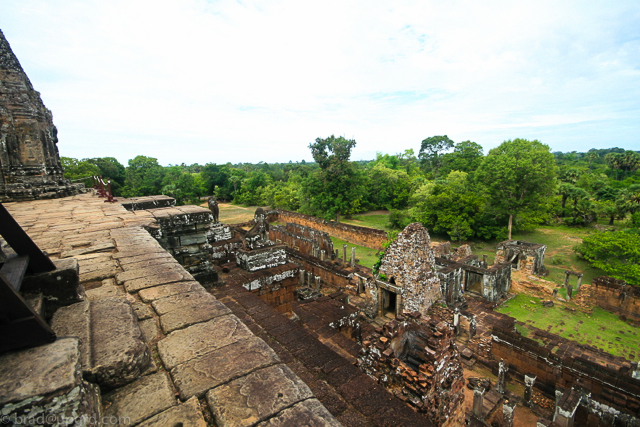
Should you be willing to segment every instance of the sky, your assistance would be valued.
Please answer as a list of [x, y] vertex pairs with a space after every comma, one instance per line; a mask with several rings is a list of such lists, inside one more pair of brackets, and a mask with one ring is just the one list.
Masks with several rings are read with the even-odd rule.
[[50, 110], [59, 131], [60, 156], [79, 158], [115, 157], [123, 164], [138, 155], [154, 157], [162, 164], [312, 161], [309, 143], [333, 135], [357, 140], [351, 160], [374, 159], [377, 152], [396, 154], [412, 148], [417, 155], [423, 138], [446, 134], [455, 142], [470, 140], [481, 144], [486, 152], [504, 141], [517, 138], [536, 139], [550, 146], [552, 151], [586, 151], [591, 148], [621, 147], [640, 151], [640, 1], [592, 1], [483, 1], [271, 0], [267, 1], [143, 0], [0, 0], [0, 27], [33, 84]]

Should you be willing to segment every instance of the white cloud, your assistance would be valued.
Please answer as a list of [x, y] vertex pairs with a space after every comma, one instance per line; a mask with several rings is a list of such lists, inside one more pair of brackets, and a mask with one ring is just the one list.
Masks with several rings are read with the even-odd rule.
[[358, 140], [353, 158], [372, 158], [377, 150], [392, 153], [418, 147], [424, 137], [445, 133], [456, 141], [471, 139], [489, 148], [514, 137], [537, 138], [561, 151], [616, 145], [640, 149], [640, 31], [637, 27], [640, 8], [635, 2], [418, 2], [334, 1], [312, 2], [286, 1], [86, 1], [4, 0], [0, 17], [0, 26], [60, 128], [60, 152], [71, 157], [114, 156], [123, 161], [140, 154], [156, 157], [163, 163], [311, 160], [307, 144], [316, 138], [338, 133]]

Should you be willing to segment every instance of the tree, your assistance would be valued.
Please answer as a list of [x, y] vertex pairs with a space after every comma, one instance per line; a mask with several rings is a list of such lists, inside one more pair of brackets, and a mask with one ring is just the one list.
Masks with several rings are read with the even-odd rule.
[[61, 162], [64, 172], [64, 176], [72, 181], [82, 181], [87, 186], [93, 185], [92, 181], [89, 177], [100, 175], [100, 169], [95, 165], [84, 160], [80, 161], [74, 158], [65, 157], [61, 157]]
[[362, 201], [362, 196], [360, 186], [360, 176], [357, 172], [355, 166], [349, 161], [352, 148], [356, 145], [356, 141], [332, 135], [325, 139], [317, 138], [315, 142], [309, 144], [312, 155], [320, 169], [314, 174], [309, 176], [303, 183], [304, 207], [315, 215], [327, 218], [335, 218], [338, 222], [341, 214], [351, 214], [357, 212]]
[[449, 150], [454, 146], [454, 142], [445, 135], [443, 136], [435, 136], [427, 138], [422, 141], [418, 157], [422, 161], [423, 165], [430, 167], [434, 174], [434, 177], [437, 178], [438, 170], [442, 163], [442, 159], [441, 152]]
[[447, 174], [454, 170], [463, 171], [469, 173], [474, 172], [482, 162], [483, 156], [483, 147], [476, 143], [469, 141], [464, 141], [456, 144], [452, 153], [446, 153], [442, 155], [442, 166], [441, 170], [442, 174]]
[[557, 169], [554, 158], [548, 146], [536, 140], [515, 139], [503, 142], [500, 146], [489, 151], [476, 173], [477, 180], [488, 197], [491, 208], [497, 212], [509, 216], [508, 231], [508, 238], [511, 239], [514, 219], [525, 212], [530, 219], [535, 211], [539, 211], [555, 194]]
[[573, 249], [583, 258], [590, 262], [592, 266], [599, 268], [612, 277], [623, 280], [630, 284], [640, 286], [640, 234], [636, 232], [627, 231], [603, 232], [596, 233], [584, 238], [582, 243]]
[[100, 174], [105, 180], [110, 179], [112, 186], [112, 193], [115, 195], [119, 195], [121, 190], [124, 185], [125, 177], [125, 167], [116, 159], [112, 157], [105, 157], [103, 158], [98, 158], [84, 159], [89, 163], [93, 164], [99, 168]]
[[140, 155], [128, 161], [128, 166], [125, 173], [125, 186], [122, 192], [125, 197], [136, 197], [141, 196], [156, 195], [161, 193], [163, 177], [164, 177], [164, 168], [158, 164], [157, 159]]

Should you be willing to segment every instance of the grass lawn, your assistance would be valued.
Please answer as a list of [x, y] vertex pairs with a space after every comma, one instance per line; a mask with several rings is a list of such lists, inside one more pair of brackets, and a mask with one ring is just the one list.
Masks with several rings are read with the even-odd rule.
[[[219, 203], [219, 221], [225, 224], [237, 224], [246, 222], [252, 220], [254, 217], [257, 206], [248, 207], [226, 203]], [[206, 203], [205, 203], [200, 206], [208, 207]]]
[[341, 222], [345, 223], [365, 227], [374, 228], [389, 231], [392, 229], [388, 226], [389, 211], [376, 211], [371, 213], [365, 213], [353, 215], [350, 219], [341, 219]]
[[338, 248], [340, 258], [342, 258], [343, 252], [343, 244], [347, 244], [347, 258], [349, 261], [351, 254], [351, 247], [356, 247], [356, 259], [360, 259], [359, 260], [358, 264], [370, 268], [372, 268], [375, 263], [377, 262], [378, 258], [376, 254], [377, 250], [365, 247], [348, 242], [332, 236], [330, 236], [333, 242], [334, 250]]
[[[640, 328], [634, 327], [622, 321], [615, 315], [597, 307], [593, 308], [593, 313], [588, 313], [578, 310], [574, 312], [569, 311], [564, 308], [574, 306], [570, 303], [556, 303], [555, 307], [546, 308], [542, 306], [540, 298], [524, 294], [520, 294], [503, 306], [496, 308], [497, 311], [511, 316], [526, 325], [530, 325], [579, 343], [592, 345], [614, 355], [624, 357], [629, 360], [636, 361], [639, 354]], [[521, 329], [524, 336], [529, 335], [525, 330]]]

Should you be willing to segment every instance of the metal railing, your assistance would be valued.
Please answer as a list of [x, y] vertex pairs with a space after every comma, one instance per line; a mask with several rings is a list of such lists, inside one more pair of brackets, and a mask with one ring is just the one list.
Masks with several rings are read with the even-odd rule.
[[105, 202], [109, 202], [112, 203], [117, 201], [117, 199], [114, 199], [113, 194], [111, 188], [111, 181], [109, 177], [107, 180], [106, 186], [102, 176], [92, 176], [93, 182], [94, 183], [93, 187], [96, 191], [99, 197], [106, 198]]

